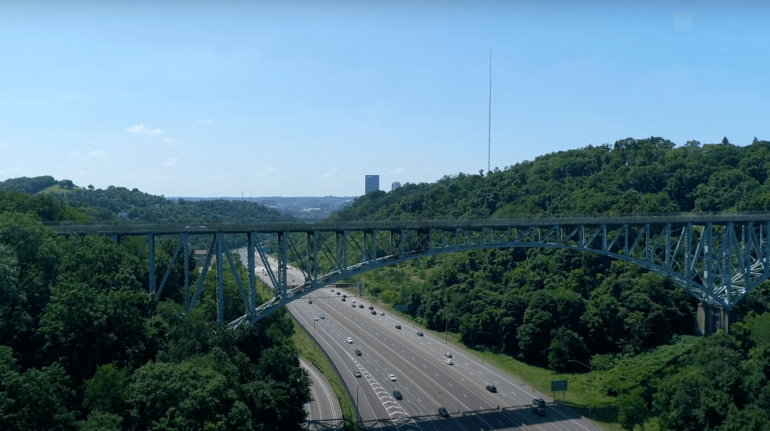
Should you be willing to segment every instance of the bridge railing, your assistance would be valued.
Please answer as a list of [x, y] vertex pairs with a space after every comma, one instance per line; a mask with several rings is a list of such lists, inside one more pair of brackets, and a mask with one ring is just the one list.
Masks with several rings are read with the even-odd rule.
[[181, 233], [202, 234], [226, 231], [235, 233], [256, 231], [269, 232], [297, 232], [359, 230], [374, 229], [389, 230], [430, 228], [434, 229], [467, 228], [488, 228], [514, 226], [550, 226], [554, 225], [605, 224], [611, 225], [628, 224], [658, 224], [691, 222], [695, 224], [753, 221], [770, 221], [770, 211], [757, 212], [683, 213], [669, 213], [638, 215], [600, 216], [579, 216], [543, 215], [502, 218], [466, 219], [369, 220], [347, 221], [342, 220], [306, 222], [300, 220], [289, 222], [237, 223], [143, 223], [127, 221], [115, 224], [95, 224], [81, 225], [62, 222], [47, 224], [62, 234], [106, 234]]

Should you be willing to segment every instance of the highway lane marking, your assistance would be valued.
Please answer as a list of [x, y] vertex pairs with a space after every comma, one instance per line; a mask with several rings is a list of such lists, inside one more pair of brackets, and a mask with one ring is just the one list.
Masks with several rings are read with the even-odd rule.
[[[393, 422], [397, 429], [401, 430], [402, 429], [406, 430], [411, 429], [415, 429], [414, 426], [418, 429], [422, 429], [417, 422], [415, 422], [404, 410], [405, 417], [397, 417], [394, 419], [391, 414], [387, 407], [383, 403], [383, 406]], [[323, 329], [322, 328], [322, 332], [329, 336], [333, 340], [335, 344], [346, 352], [351, 360], [355, 363], [358, 368], [361, 369], [361, 365], [357, 362], [355, 358], [348, 353], [346, 349], [338, 342], [336, 338], [334, 338]], [[339, 354], [335, 349], [335, 352], [339, 358]], [[364, 397], [367, 401], [368, 404], [368, 398]], [[373, 416], [374, 416], [373, 408], [372, 410]], [[380, 429], [383, 426], [380, 424]], [[399, 403], [395, 403], [395, 399], [394, 401], [395, 405]], [[403, 412], [403, 407], [401, 409]], [[371, 404], [370, 407], [371, 410]], [[296, 304], [291, 304], [294, 305]], [[379, 399], [379, 395], [378, 396]], [[400, 404], [399, 407], [400, 408]]]
[[[321, 328], [321, 332], [325, 334], [341, 349], [344, 348], [323, 328]], [[374, 412], [373, 408], [370, 403], [368, 397], [364, 394], [364, 399], [369, 407], [373, 418], [376, 418], [377, 416]], [[331, 349], [336, 354], [340, 361], [344, 363], [337, 350]], [[291, 304], [296, 313], [305, 318], [298, 312], [296, 304]], [[349, 391], [350, 393], [350, 389], [347, 382], [343, 380]], [[327, 340], [323, 340], [328, 344], [331, 348], [331, 343]], [[376, 425], [382, 430], [382, 424]], [[348, 372], [352, 375], [352, 373], [348, 368]], [[336, 368], [336, 365], [332, 364], [335, 368]]]

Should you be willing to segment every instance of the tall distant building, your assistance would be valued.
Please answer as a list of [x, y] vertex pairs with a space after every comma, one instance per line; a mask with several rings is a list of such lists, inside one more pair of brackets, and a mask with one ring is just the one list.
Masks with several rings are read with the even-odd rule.
[[399, 182], [393, 182], [391, 187], [391, 191], [395, 191], [397, 189], [401, 187], [401, 183]]
[[367, 194], [373, 191], [378, 190], [379, 190], [379, 175], [366, 175], [365, 178], [365, 194]]

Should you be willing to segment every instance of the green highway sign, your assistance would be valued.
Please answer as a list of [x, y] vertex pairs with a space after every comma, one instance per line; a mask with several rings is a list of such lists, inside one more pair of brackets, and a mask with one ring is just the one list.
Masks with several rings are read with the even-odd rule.
[[553, 392], [562, 391], [566, 391], [568, 386], [568, 381], [566, 380], [563, 380], [559, 381], [552, 381], [551, 384], [551, 391]]

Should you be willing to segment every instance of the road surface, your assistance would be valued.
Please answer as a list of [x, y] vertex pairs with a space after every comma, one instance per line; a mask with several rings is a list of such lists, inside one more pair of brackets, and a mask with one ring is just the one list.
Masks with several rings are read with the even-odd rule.
[[307, 417], [304, 429], [312, 431], [328, 430], [333, 431], [341, 431], [343, 428], [343, 422], [341, 408], [332, 388], [319, 370], [300, 356], [300, 363], [301, 367], [308, 371], [310, 377], [311, 401], [306, 405]]
[[[289, 311], [315, 338], [331, 358], [357, 402], [358, 408], [367, 429], [407, 430], [495, 430], [592, 431], [600, 429], [568, 408], [553, 403], [551, 399], [523, 384], [511, 376], [465, 352], [451, 349], [454, 365], [444, 363], [447, 348], [443, 341], [430, 336], [419, 337], [411, 323], [391, 315], [371, 314], [369, 302], [348, 293], [346, 302], [330, 288], [324, 288], [288, 304]], [[546, 417], [538, 416], [531, 410], [533, 397], [547, 400]], [[298, 284], [305, 278], [299, 270], [289, 267], [287, 279]], [[439, 416], [437, 407], [443, 407], [449, 412], [449, 419]], [[264, 282], [268, 276], [259, 265], [255, 271]], [[397, 388], [404, 398], [397, 401], [392, 394]], [[485, 390], [486, 385], [494, 385], [498, 390], [494, 393]], [[396, 381], [389, 380], [388, 374], [395, 374]], [[355, 355], [356, 349], [361, 350], [362, 356]], [[353, 343], [347, 343], [346, 338], [351, 336]], [[357, 370], [362, 377], [354, 377]], [[357, 307], [363, 302], [364, 308]]]

